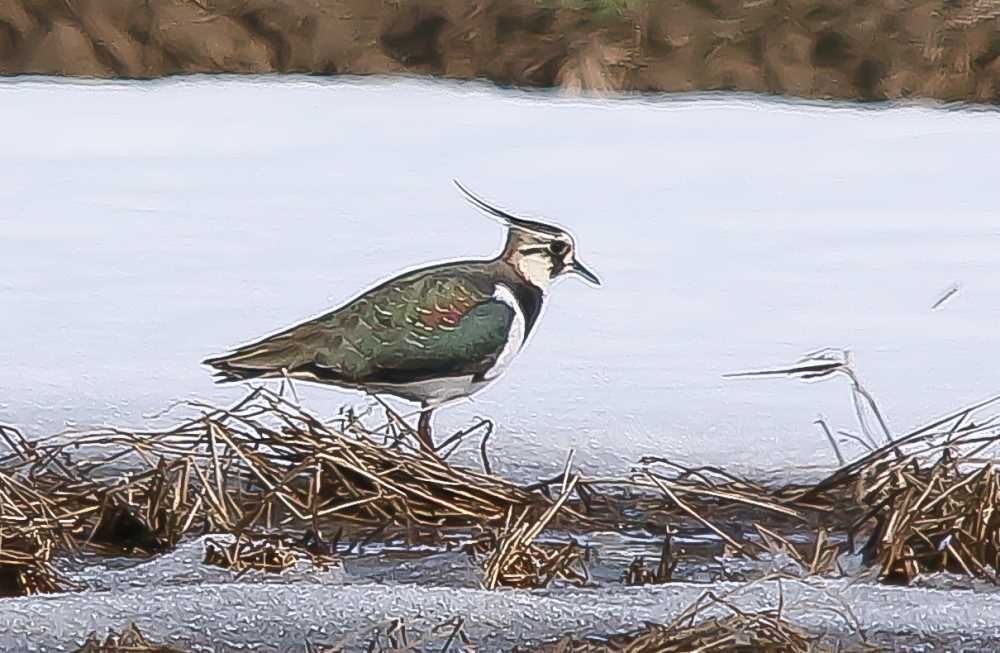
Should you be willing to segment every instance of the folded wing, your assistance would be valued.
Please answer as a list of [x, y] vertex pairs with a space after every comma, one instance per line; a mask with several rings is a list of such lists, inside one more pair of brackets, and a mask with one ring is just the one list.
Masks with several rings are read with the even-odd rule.
[[512, 306], [493, 297], [493, 284], [488, 278], [465, 271], [433, 269], [399, 277], [361, 296], [339, 309], [224, 355], [204, 361], [216, 369], [221, 380], [238, 380], [287, 376], [350, 386], [363, 386], [368, 384], [407, 383], [440, 377], [470, 375], [481, 376], [493, 366], [504, 347], [515, 316]]

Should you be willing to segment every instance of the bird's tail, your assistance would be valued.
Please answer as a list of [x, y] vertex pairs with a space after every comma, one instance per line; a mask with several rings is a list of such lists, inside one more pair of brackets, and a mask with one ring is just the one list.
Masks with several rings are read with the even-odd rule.
[[266, 340], [239, 348], [229, 353], [204, 359], [201, 363], [214, 368], [217, 382], [232, 382], [260, 378], [281, 378], [302, 364], [302, 349], [294, 344], [271, 340]]

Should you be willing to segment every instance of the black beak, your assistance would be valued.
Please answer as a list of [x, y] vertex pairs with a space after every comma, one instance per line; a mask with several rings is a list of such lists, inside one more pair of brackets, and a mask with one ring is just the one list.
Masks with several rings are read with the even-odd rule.
[[574, 258], [571, 262], [570, 267], [570, 271], [580, 276], [584, 279], [598, 286], [601, 285], [600, 279], [591, 271], [576, 259]]

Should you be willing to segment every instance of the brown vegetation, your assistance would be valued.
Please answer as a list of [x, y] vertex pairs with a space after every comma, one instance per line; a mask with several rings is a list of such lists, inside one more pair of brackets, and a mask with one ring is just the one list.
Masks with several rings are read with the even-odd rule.
[[500, 586], [523, 588], [544, 588], [557, 578], [566, 580], [574, 584], [583, 585], [590, 581], [585, 562], [585, 552], [573, 541], [556, 544], [536, 544], [537, 538], [564, 506], [579, 481], [578, 477], [569, 478], [567, 470], [560, 496], [538, 519], [530, 519], [532, 511], [525, 508], [515, 520], [513, 509], [508, 515], [507, 523], [500, 529], [492, 531], [472, 542], [469, 547], [471, 553], [481, 552], [486, 556], [483, 563], [485, 571], [483, 585], [486, 589], [494, 589]]
[[994, 398], [955, 413], [893, 441], [837, 471], [827, 479], [803, 492], [797, 500], [846, 506], [838, 526], [853, 541], [866, 534], [862, 550], [866, 564], [875, 565], [883, 582], [909, 583], [922, 573], [947, 571], [1000, 581], [1000, 481], [995, 462], [1000, 436], [996, 415], [981, 415], [982, 409], [993, 406], [1000, 398]]
[[46, 531], [28, 531], [8, 528], [5, 524], [0, 523], [0, 597], [21, 596], [74, 590], [74, 585], [60, 575], [50, 563], [54, 547], [53, 541]]
[[[29, 442], [10, 429], [4, 431], [12, 452], [0, 460], [0, 497], [5, 527], [28, 533], [44, 528], [65, 545], [150, 554], [173, 547], [187, 536], [206, 532], [264, 536], [276, 534], [318, 538], [347, 530], [377, 527], [385, 536], [399, 531], [415, 538], [426, 528], [439, 532], [451, 525], [502, 523], [510, 509], [541, 504], [542, 498], [498, 478], [454, 467], [436, 457], [406, 446], [392, 419], [380, 433], [366, 431], [350, 417], [339, 426], [324, 423], [278, 395], [259, 388], [229, 410], [194, 404], [201, 414], [167, 430], [150, 432], [109, 430], [74, 435], [72, 440]], [[81, 448], [88, 452], [86, 456], [70, 455]]]
[[533, 648], [517, 649], [521, 653], [806, 653], [843, 653], [882, 650], [865, 644], [863, 633], [856, 633], [858, 641], [854, 646], [846, 647], [839, 643], [834, 646], [829, 645], [820, 638], [803, 630], [785, 618], [780, 605], [776, 608], [757, 611], [743, 611], [725, 598], [707, 592], [684, 611], [670, 624], [647, 624], [641, 629], [631, 632], [585, 637], [576, 634]]
[[672, 582], [679, 559], [698, 554], [673, 545], [674, 535], [715, 535], [701, 558], [732, 555], [755, 559], [783, 556], [803, 575], [838, 573], [840, 555], [858, 550], [886, 582], [910, 582], [922, 573], [947, 570], [997, 581], [1000, 564], [1000, 478], [989, 457], [1000, 442], [1000, 430], [991, 415], [980, 415], [993, 401], [972, 406], [879, 447], [817, 484], [767, 487], [712, 468], [687, 468], [663, 459], [648, 459], [630, 479], [585, 480], [572, 473], [570, 457], [561, 476], [526, 487], [450, 464], [409, 444], [410, 428], [390, 410], [382, 426], [371, 431], [350, 414], [325, 422], [277, 394], [259, 387], [229, 409], [187, 403], [201, 413], [161, 432], [102, 430], [54, 440], [28, 441], [8, 427], [0, 430], [9, 451], [0, 461], [0, 590], [8, 596], [73, 589], [48, 563], [57, 552], [84, 549], [97, 553], [154, 555], [198, 534], [225, 533], [236, 537], [231, 545], [210, 545], [205, 561], [234, 570], [282, 571], [302, 557], [320, 565], [333, 564], [341, 540], [346, 546], [401, 537], [407, 542], [447, 545], [453, 536], [472, 536], [465, 548], [484, 565], [484, 587], [545, 587], [555, 579], [588, 584], [587, 551], [572, 536], [600, 530], [642, 530], [663, 534], [661, 557], [654, 572], [640, 559], [622, 573], [628, 585]]
[[204, 564], [217, 566], [241, 574], [251, 570], [273, 573], [280, 573], [295, 566], [297, 559], [296, 553], [282, 541], [254, 540], [242, 536], [230, 542], [219, 542], [212, 540], [206, 541]]
[[601, 91], [687, 91], [724, 89], [808, 97], [864, 99], [919, 97], [994, 103], [1000, 100], [1000, 8], [999, 0], [897, 0], [875, 3], [834, 0], [769, 0], [734, 2], [707, 0], [476, 0], [321, 0], [152, 0], [140, 4], [126, 0], [0, 0], [0, 73], [143, 78], [185, 73], [430, 74], [459, 79], [485, 78], [501, 84]]
[[119, 633], [109, 633], [102, 642], [95, 633], [90, 635], [82, 647], [74, 653], [186, 653], [180, 649], [151, 644], [133, 623]]
[[[794, 563], [800, 575], [839, 573], [839, 556], [858, 550], [883, 582], [908, 583], [927, 572], [948, 571], [997, 581], [1000, 563], [1000, 477], [992, 460], [1000, 440], [1000, 419], [987, 412], [1000, 398], [983, 401], [894, 439], [886, 429], [887, 442], [815, 484], [770, 488], [712, 468], [687, 468], [663, 459], [649, 459], [628, 479], [585, 480], [573, 472], [571, 455], [561, 476], [529, 486], [518, 486], [495, 476], [457, 467], [410, 444], [410, 427], [387, 408], [387, 420], [374, 430], [350, 414], [323, 421], [276, 393], [259, 388], [228, 409], [185, 403], [200, 414], [161, 431], [102, 430], [75, 436], [29, 441], [12, 428], [0, 427], [7, 454], [0, 458], [0, 593], [7, 596], [75, 590], [49, 562], [59, 553], [84, 549], [95, 553], [154, 555], [202, 533], [228, 533], [234, 539], [207, 542], [204, 562], [242, 573], [251, 570], [280, 573], [302, 560], [321, 566], [338, 564], [337, 555], [361, 542], [401, 537], [412, 543], [451, 544], [450, 535], [465, 535], [465, 549], [483, 565], [483, 587], [540, 588], [557, 580], [588, 585], [589, 551], [575, 541], [573, 534], [616, 529], [663, 533], [661, 556], [654, 571], [639, 559], [623, 573], [629, 586], [685, 580], [676, 572], [678, 560], [689, 553], [674, 543], [675, 534], [709, 533], [722, 543], [701, 562], [720, 554], [757, 559], [780, 555]], [[823, 643], [782, 619], [781, 611], [743, 612], [724, 600], [708, 597], [672, 623], [593, 641], [572, 636], [539, 651], [824, 651]], [[410, 637], [402, 624], [363, 635], [371, 650], [419, 650], [422, 642], [447, 640], [446, 648], [467, 642], [458, 619], [422, 637]], [[134, 628], [101, 642], [92, 636], [83, 651], [171, 651], [148, 644]]]

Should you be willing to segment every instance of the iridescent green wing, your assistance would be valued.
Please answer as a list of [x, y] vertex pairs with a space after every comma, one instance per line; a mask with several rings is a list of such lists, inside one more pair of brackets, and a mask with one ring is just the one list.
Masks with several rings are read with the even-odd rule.
[[483, 374], [493, 366], [504, 347], [514, 318], [513, 307], [492, 297], [494, 287], [492, 281], [469, 270], [458, 267], [398, 278], [361, 297], [328, 317], [327, 337], [316, 353], [314, 362], [320, 368], [355, 383], [404, 383], [445, 376]]
[[493, 298], [494, 286], [488, 275], [475, 266], [448, 265], [402, 275], [366, 293], [339, 309], [219, 357], [206, 360], [226, 380], [280, 376], [286, 374], [348, 384], [385, 383], [403, 383], [450, 375], [482, 374], [491, 368], [505, 345], [515, 315], [511, 306]]

